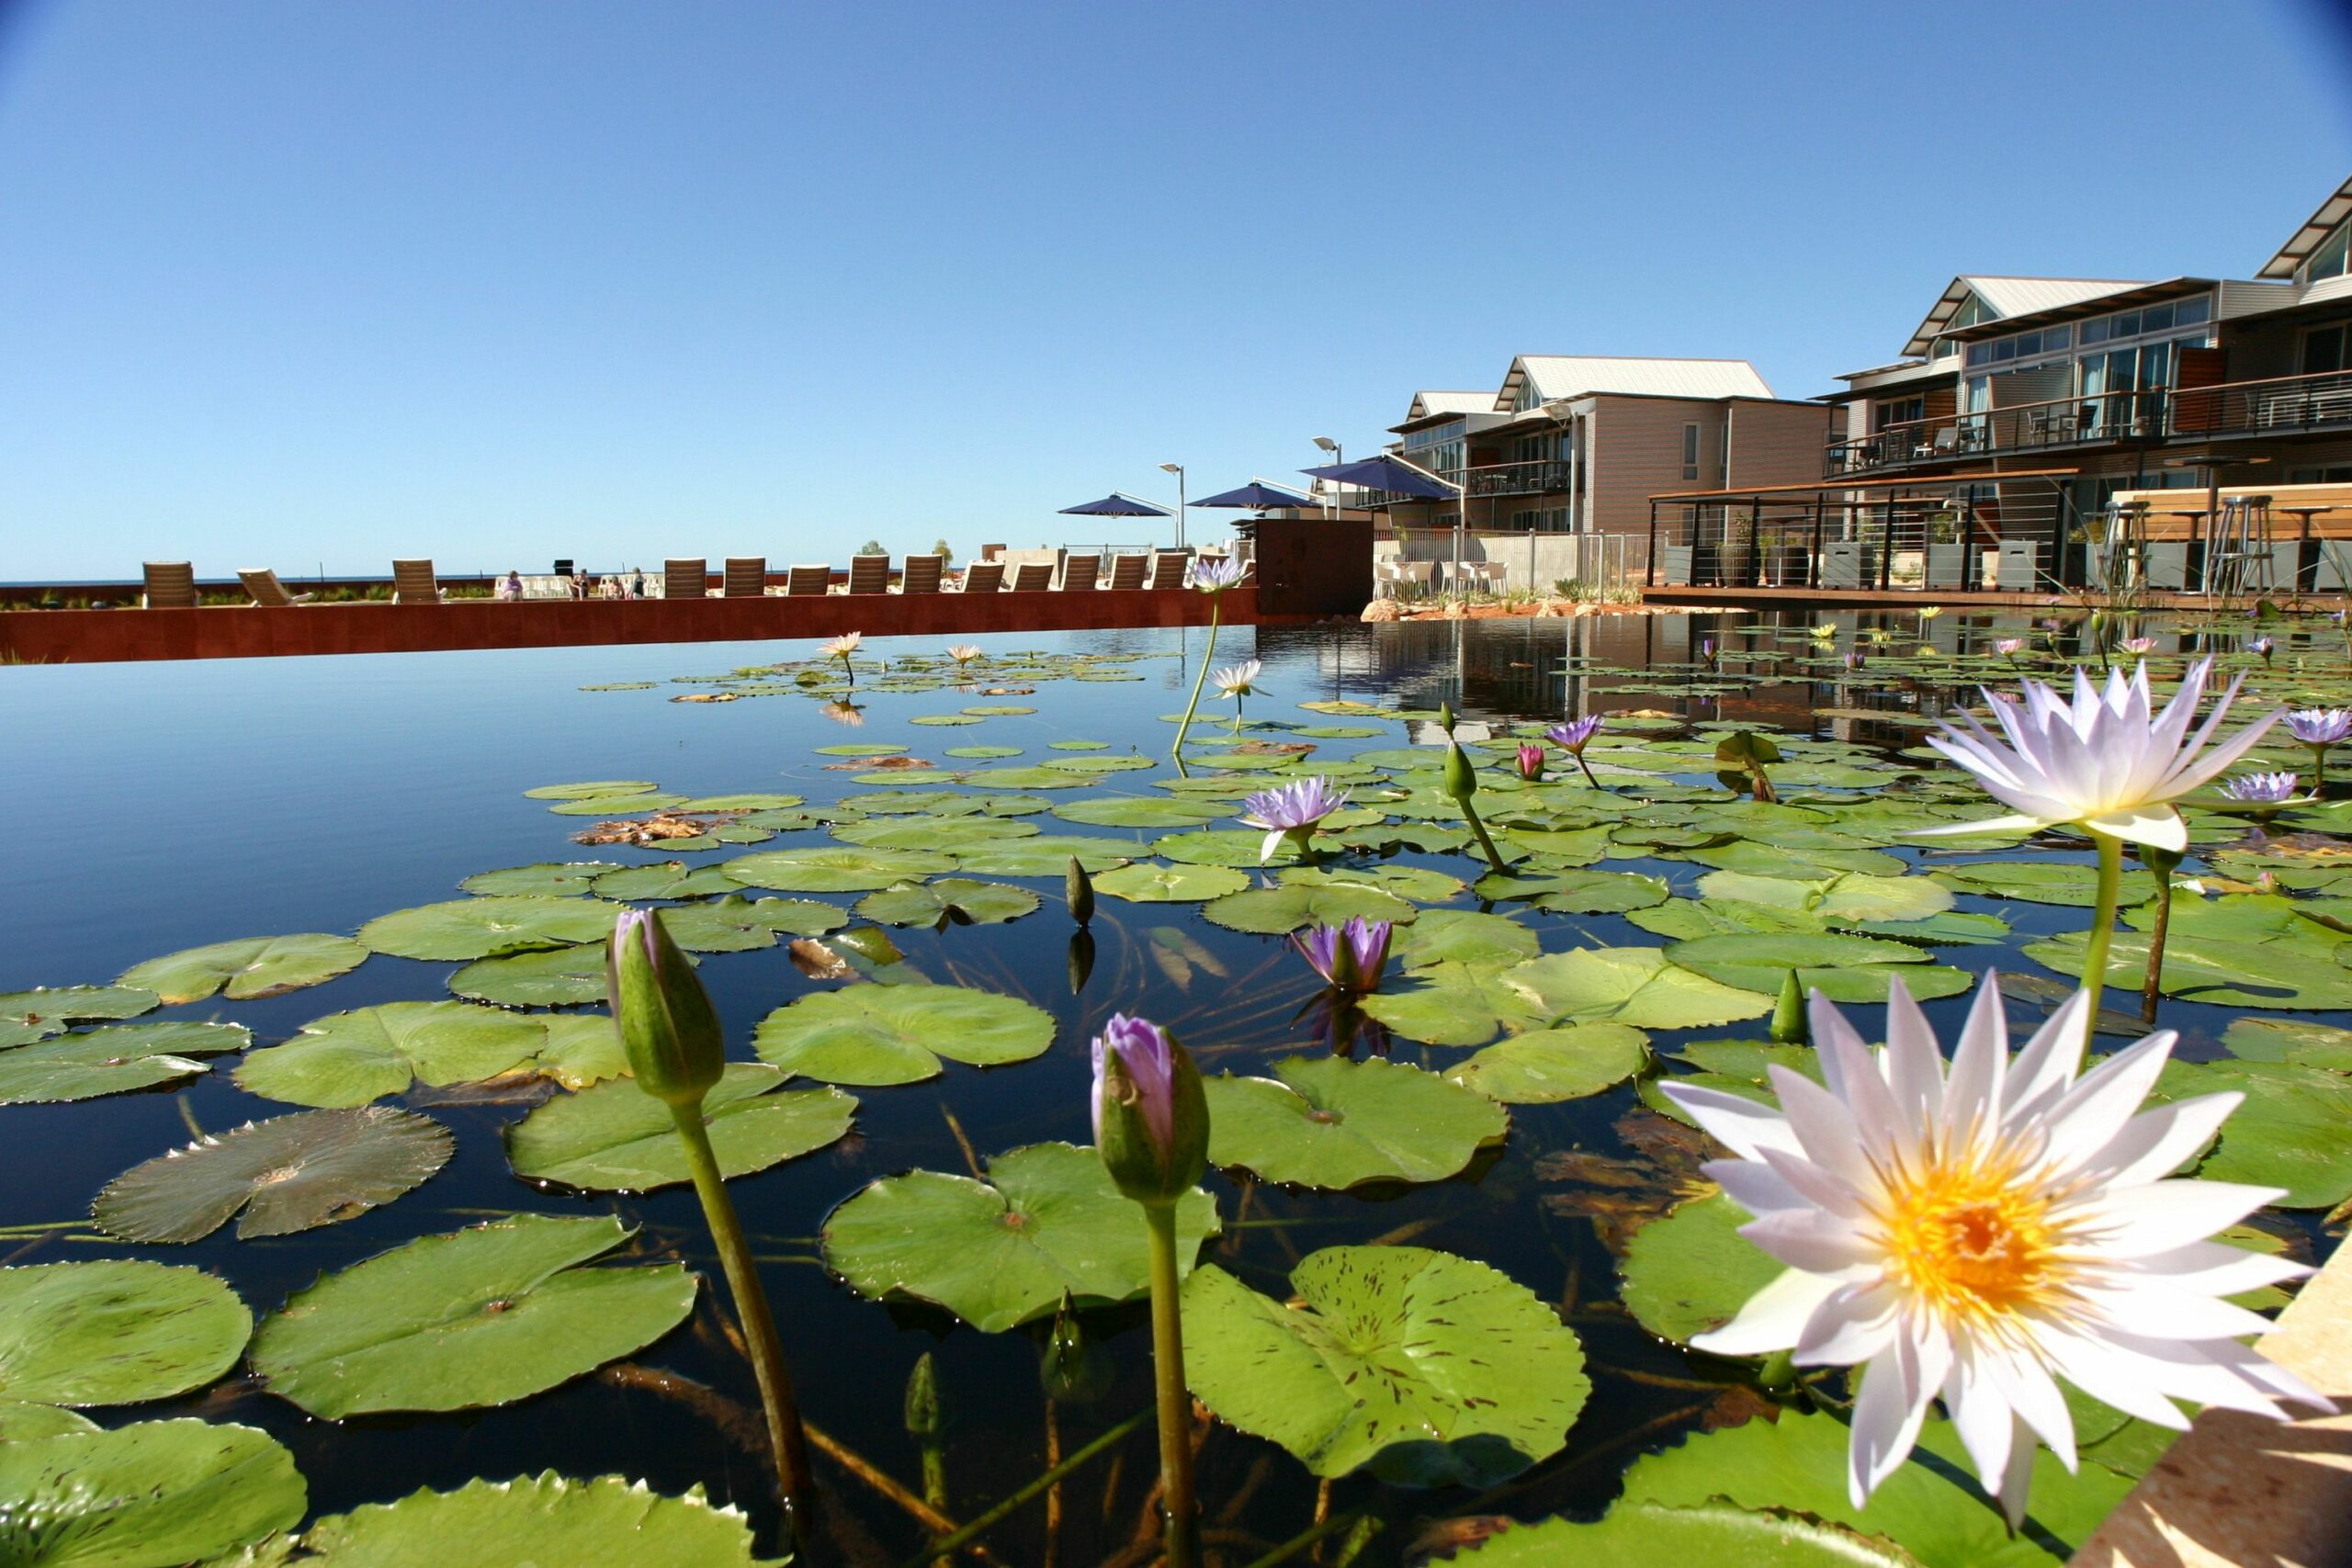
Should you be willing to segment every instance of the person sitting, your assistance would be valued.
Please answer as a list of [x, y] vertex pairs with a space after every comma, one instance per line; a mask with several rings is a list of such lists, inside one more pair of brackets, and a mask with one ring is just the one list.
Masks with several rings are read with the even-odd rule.
[[499, 583], [496, 592], [497, 599], [502, 602], [518, 602], [524, 597], [524, 586], [518, 570], [511, 570]]

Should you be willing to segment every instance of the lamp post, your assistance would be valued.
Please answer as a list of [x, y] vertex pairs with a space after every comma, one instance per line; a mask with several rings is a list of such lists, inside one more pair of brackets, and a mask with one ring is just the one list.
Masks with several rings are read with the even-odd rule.
[[1179, 503], [1176, 513], [1176, 546], [1181, 551], [1184, 547], [1185, 471], [1183, 466], [1176, 463], [1162, 463], [1159, 466], [1162, 471], [1175, 475], [1179, 484]]
[[[1330, 456], [1334, 464], [1344, 463], [1344, 455], [1341, 444], [1327, 436], [1318, 435], [1312, 438], [1315, 446]], [[1329, 491], [1327, 502], [1331, 519], [1335, 520], [1338, 508], [1336, 482]]]

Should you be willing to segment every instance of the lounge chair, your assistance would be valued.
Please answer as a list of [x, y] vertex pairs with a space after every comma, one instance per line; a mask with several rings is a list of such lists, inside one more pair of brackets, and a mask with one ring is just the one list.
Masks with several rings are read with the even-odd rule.
[[997, 592], [1003, 587], [1004, 564], [997, 561], [976, 562], [966, 570], [963, 584], [963, 592]]
[[392, 600], [397, 604], [421, 604], [440, 603], [443, 597], [431, 559], [395, 559], [393, 563], [394, 592]]
[[142, 595], [142, 606], [147, 608], [196, 607], [199, 603], [191, 562], [145, 562], [143, 566], [144, 590]]
[[1185, 577], [1191, 555], [1189, 550], [1158, 550], [1153, 558], [1149, 587], [1155, 590], [1180, 589], [1185, 586]]
[[1140, 590], [1144, 585], [1146, 573], [1150, 564], [1150, 558], [1141, 553], [1122, 553], [1113, 558], [1111, 577], [1108, 586], [1113, 591]]
[[726, 558], [723, 583], [723, 597], [760, 597], [765, 595], [766, 565], [765, 558]]
[[868, 555], [853, 556], [849, 571], [848, 591], [851, 594], [875, 594], [888, 592], [889, 574], [889, 558], [886, 555]]
[[1102, 562], [1099, 555], [1067, 557], [1063, 568], [1061, 588], [1065, 591], [1092, 591], [1098, 586]]
[[1050, 588], [1053, 570], [1051, 563], [1033, 562], [1017, 565], [1010, 586], [1012, 592], [1044, 592]]
[[831, 575], [830, 564], [795, 565], [789, 569], [786, 591], [787, 597], [823, 596], [829, 591]]
[[237, 575], [255, 607], [288, 607], [310, 602], [311, 594], [290, 594], [281, 583], [273, 569], [240, 569]]
[[900, 592], [905, 593], [934, 593], [939, 592], [945, 558], [937, 554], [907, 556], [901, 580]]
[[680, 558], [665, 559], [661, 596], [666, 599], [689, 599], [706, 597], [707, 584], [707, 565], [705, 558]]

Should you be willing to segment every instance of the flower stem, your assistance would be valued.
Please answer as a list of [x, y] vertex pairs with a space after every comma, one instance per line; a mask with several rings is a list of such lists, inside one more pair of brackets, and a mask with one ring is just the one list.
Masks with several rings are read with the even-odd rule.
[[1211, 593], [1210, 598], [1212, 612], [1207, 641], [1193, 688], [1170, 752], [1180, 756], [1213, 660], [1221, 612], [1221, 594]]
[[2090, 998], [2086, 1025], [2086, 1050], [2094, 1040], [2107, 977], [2108, 957], [2120, 900], [2122, 840], [2101, 831], [2089, 830], [2098, 856], [2095, 922], [2088, 935], [2082, 986]]
[[1590, 786], [1596, 789], [1603, 789], [1580, 750], [1573, 754], [1579, 767]]
[[2142, 997], [2142, 1016], [2144, 1022], [2153, 1026], [2155, 1021], [2160, 1000], [2162, 967], [2173, 900], [2171, 867], [2152, 863], [2150, 868], [2156, 875], [2155, 908], [2149, 938], [2147, 960]]
[[1161, 1503], [1165, 1522], [1165, 1551], [1168, 1568], [1194, 1568], [1198, 1555], [1198, 1526], [1192, 1472], [1192, 1404], [1184, 1371], [1174, 1204], [1144, 1205], [1148, 1230], [1153, 1341], [1161, 1472]]
[[1507, 870], [1506, 863], [1500, 855], [1469, 798], [1465, 795], [1460, 802], [1462, 808], [1484, 852], [1496, 873], [1503, 873]]
[[718, 1251], [750, 1351], [770, 1435], [782, 1500], [797, 1540], [807, 1535], [807, 1506], [814, 1497], [805, 1438], [778, 1334], [752, 1253], [729, 1195], [703, 1118], [701, 1102], [670, 1106], [696, 1191]]

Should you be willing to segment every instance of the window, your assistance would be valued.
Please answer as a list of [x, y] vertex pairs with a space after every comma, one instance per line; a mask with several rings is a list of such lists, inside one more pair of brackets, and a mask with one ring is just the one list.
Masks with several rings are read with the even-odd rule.
[[1696, 423], [1685, 423], [1682, 432], [1682, 479], [1696, 480], [1699, 477], [1701, 440], [1701, 425]]
[[2322, 467], [2301, 468], [2289, 470], [2288, 482], [2295, 484], [2316, 483], [2338, 483], [2352, 482], [2352, 465], [2332, 465]]
[[2301, 369], [2306, 375], [2337, 372], [2347, 368], [2347, 338], [2352, 338], [2352, 323], [2338, 322], [2307, 332], [2303, 339]]
[[2346, 275], [2348, 255], [2352, 255], [2352, 222], [2340, 226], [2322, 243], [2299, 269], [2301, 280], [2307, 284]]
[[1926, 418], [1924, 395], [1915, 395], [1910, 397], [1879, 401], [1873, 410], [1873, 430], [1883, 431], [1893, 425], [1920, 422]]

